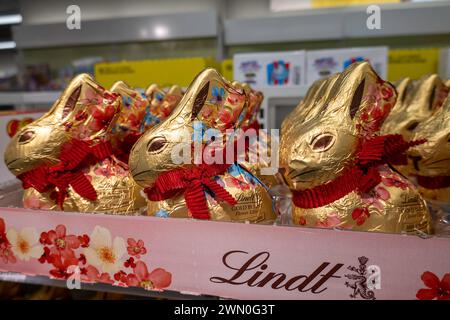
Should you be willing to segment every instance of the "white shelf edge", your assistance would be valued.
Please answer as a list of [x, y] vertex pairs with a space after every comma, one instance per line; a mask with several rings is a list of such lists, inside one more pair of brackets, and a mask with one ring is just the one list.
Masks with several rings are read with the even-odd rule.
[[264, 17], [241, 19], [229, 19], [224, 21], [225, 45], [234, 45], [304, 41], [327, 40], [336, 40], [354, 38], [401, 36], [436, 34], [450, 34], [450, 1], [438, 1], [436, 2], [388, 4], [380, 5], [381, 11], [381, 30], [369, 30], [365, 24], [369, 15], [366, 12], [367, 6], [358, 6], [339, 8], [326, 8], [310, 9]]

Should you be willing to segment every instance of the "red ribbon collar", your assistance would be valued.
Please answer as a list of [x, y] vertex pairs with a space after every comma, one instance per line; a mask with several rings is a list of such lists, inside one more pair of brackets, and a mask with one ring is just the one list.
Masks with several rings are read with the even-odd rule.
[[361, 145], [359, 151], [356, 155], [356, 164], [347, 169], [336, 179], [319, 186], [304, 190], [292, 190], [293, 194], [293, 202], [298, 207], [308, 209], [322, 207], [335, 201], [354, 191], [361, 193], [365, 193], [369, 191], [382, 181], [378, 170], [378, 166], [386, 163], [397, 164], [406, 164], [406, 150], [411, 147], [425, 142], [425, 140], [406, 142], [401, 135], [385, 135], [375, 137], [364, 141]]
[[418, 175], [417, 177], [416, 175], [418, 185], [427, 189], [433, 189], [431, 190], [446, 188], [450, 187], [450, 176], [436, 176], [432, 177], [426, 176], [422, 176]]
[[157, 178], [153, 187], [147, 188], [144, 190], [149, 200], [154, 201], [159, 201], [171, 198], [182, 191], [187, 207], [194, 218], [201, 219], [209, 219], [210, 217], [205, 192], [207, 191], [217, 200], [226, 202], [231, 205], [235, 205], [236, 201], [230, 193], [214, 180], [214, 177], [223, 174], [229, 168], [229, 164], [202, 164], [188, 168], [177, 169], [160, 174]]
[[112, 154], [110, 143], [106, 142], [99, 143], [93, 146], [84, 141], [74, 139], [62, 146], [59, 158], [60, 162], [54, 165], [44, 165], [17, 176], [22, 182], [24, 190], [31, 187], [42, 193], [48, 191], [53, 190], [51, 196], [62, 209], [65, 197], [67, 196], [67, 189], [70, 185], [75, 192], [84, 198], [93, 201], [97, 200], [97, 194], [91, 183], [81, 170], [87, 165], [92, 164], [104, 159]]

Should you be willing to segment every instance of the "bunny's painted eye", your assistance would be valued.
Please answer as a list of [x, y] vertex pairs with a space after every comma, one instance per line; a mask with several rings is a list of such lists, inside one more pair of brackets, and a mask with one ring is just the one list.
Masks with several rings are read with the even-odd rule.
[[324, 133], [316, 136], [311, 142], [312, 150], [318, 152], [322, 152], [327, 150], [332, 147], [335, 141], [335, 137], [332, 135], [328, 133]]
[[27, 143], [32, 140], [35, 136], [35, 132], [31, 130], [28, 130], [20, 134], [19, 139], [18, 137], [18, 142], [21, 143]]
[[419, 122], [418, 121], [414, 121], [414, 122], [408, 125], [407, 129], [408, 131], [412, 131], [416, 129], [416, 128], [419, 124]]
[[153, 153], [159, 152], [166, 144], [167, 142], [166, 138], [162, 136], [157, 136], [159, 137], [155, 137], [150, 140], [147, 147], [148, 152]]

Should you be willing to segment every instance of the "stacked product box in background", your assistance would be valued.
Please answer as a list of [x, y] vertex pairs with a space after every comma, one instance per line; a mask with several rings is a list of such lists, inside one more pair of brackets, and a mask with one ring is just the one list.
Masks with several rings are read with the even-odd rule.
[[306, 55], [305, 51], [286, 51], [284, 52], [267, 52], [253, 53], [235, 54], [233, 63], [234, 79], [241, 82], [245, 82], [256, 88], [273, 87], [290, 87], [301, 86], [305, 84], [305, 78], [306, 74], [305, 65], [305, 59]]
[[441, 49], [440, 54], [439, 69], [439, 73], [442, 78], [450, 78], [450, 47], [446, 48]]
[[381, 78], [386, 79], [387, 77], [387, 66], [388, 48], [383, 46], [384, 47], [363, 47], [359, 48], [337, 49], [318, 50], [308, 51], [306, 54], [306, 66], [307, 72], [306, 81], [306, 85], [310, 85], [315, 81], [320, 79], [342, 71], [350, 65], [351, 63], [361, 61], [369, 61]]

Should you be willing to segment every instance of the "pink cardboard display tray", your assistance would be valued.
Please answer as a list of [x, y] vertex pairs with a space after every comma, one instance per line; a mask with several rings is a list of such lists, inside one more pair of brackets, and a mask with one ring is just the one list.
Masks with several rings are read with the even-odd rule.
[[42, 276], [86, 282], [97, 282], [126, 287], [138, 286], [150, 290], [169, 290], [184, 293], [210, 295], [226, 298], [247, 299], [415, 299], [424, 297], [428, 291], [424, 281], [430, 286], [428, 279], [439, 279], [431, 286], [439, 286], [450, 277], [445, 275], [450, 273], [450, 238], [438, 237], [422, 238], [415, 236], [283, 226], [204, 221], [136, 216], [119, 216], [31, 210], [5, 207], [5, 201], [14, 201], [15, 192], [5, 193], [0, 202], [0, 271]]

